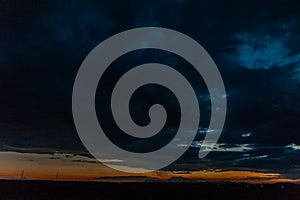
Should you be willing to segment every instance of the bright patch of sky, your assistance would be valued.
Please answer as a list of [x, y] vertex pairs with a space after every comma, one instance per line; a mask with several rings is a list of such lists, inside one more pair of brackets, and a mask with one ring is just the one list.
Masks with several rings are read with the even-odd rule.
[[234, 35], [239, 42], [240, 43], [234, 46], [235, 50], [235, 56], [236, 62], [240, 65], [249, 69], [268, 69], [276, 67], [283, 67], [292, 64], [294, 64], [300, 61], [300, 54], [291, 54], [290, 49], [286, 45], [287, 37], [280, 38], [268, 35], [262, 35], [258, 34], [258, 35], [245, 32]]

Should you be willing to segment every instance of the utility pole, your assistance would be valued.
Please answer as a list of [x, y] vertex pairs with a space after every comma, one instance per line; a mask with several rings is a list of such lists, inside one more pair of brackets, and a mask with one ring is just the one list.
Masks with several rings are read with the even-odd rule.
[[21, 176], [21, 180], [25, 179], [24, 178], [24, 170], [22, 170]]
[[56, 181], [58, 181], [58, 177], [59, 173], [57, 169], [56, 177]]

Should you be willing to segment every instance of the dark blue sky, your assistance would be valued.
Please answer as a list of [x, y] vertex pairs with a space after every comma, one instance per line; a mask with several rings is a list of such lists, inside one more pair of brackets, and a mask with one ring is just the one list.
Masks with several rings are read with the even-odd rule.
[[[4, 150], [10, 146], [17, 147], [68, 151], [85, 150], [78, 137], [73, 123], [71, 106], [72, 89], [77, 71], [86, 55], [99, 43], [114, 34], [133, 28], [148, 26], [157, 26], [177, 30], [193, 38], [205, 48], [214, 60], [222, 75], [227, 91], [228, 109], [226, 123], [216, 150], [203, 160], [197, 159], [197, 151], [207, 123], [210, 99], [202, 84], [194, 86], [198, 92], [200, 105], [204, 117], [197, 137], [192, 147], [171, 169], [182, 169], [197, 170], [208, 166], [227, 169], [233, 168], [283, 172], [293, 177], [300, 177], [300, 130], [299, 126], [300, 116], [300, 46], [300, 4], [295, 1], [256, 1], [194, 1], [190, 0], [134, 1], [78, 1], [17, 1], [1, 0], [0, 5], [0, 89], [1, 93], [0, 104], [0, 144]], [[171, 65], [179, 70], [184, 65], [183, 73], [192, 77], [191, 82], [202, 83], [197, 78], [193, 78], [193, 71], [188, 68], [186, 63], [175, 56], [165, 52], [149, 50], [131, 53], [114, 64], [120, 66], [123, 60], [123, 69], [142, 62], [155, 60]], [[155, 88], [155, 92], [166, 95], [161, 101], [168, 105], [171, 113], [176, 111], [176, 101], [172, 101], [171, 94], [163, 92], [162, 88]], [[133, 104], [139, 106], [143, 101], [146, 105], [153, 103], [149, 94], [137, 94], [137, 101]], [[176, 114], [174, 114], [164, 134], [171, 134], [176, 126]], [[138, 149], [143, 141], [130, 141], [129, 149]], [[106, 85], [109, 90], [109, 81], [113, 81], [119, 72], [108, 76]], [[142, 124], [148, 120], [136, 113]], [[127, 138], [123, 138], [122, 142], [128, 144]], [[153, 88], [145, 89], [151, 94]], [[101, 109], [102, 104], [98, 104], [96, 108]], [[114, 130], [109, 123], [107, 128]]]

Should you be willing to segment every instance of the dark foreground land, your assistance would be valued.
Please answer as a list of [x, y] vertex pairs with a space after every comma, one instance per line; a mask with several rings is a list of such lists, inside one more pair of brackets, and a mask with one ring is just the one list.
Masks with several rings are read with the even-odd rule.
[[300, 185], [290, 184], [266, 184], [262, 185], [246, 184], [222, 183], [219, 184], [213, 183], [114, 183], [92, 182], [66, 182], [60, 181], [56, 182], [52, 181], [24, 181], [2, 180], [0, 183], [0, 200], [13, 199], [28, 199], [32, 200], [39, 199], [82, 199], [86, 200], [91, 199], [186, 199], [240, 199], [291, 199], [295, 200], [300, 199]]

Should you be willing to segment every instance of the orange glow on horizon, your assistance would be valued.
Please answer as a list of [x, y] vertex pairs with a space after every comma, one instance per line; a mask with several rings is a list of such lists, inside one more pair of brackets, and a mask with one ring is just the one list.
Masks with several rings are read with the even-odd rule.
[[300, 183], [300, 179], [296, 180], [282, 178], [278, 173], [269, 173], [245, 171], [219, 171], [207, 170], [188, 172], [158, 171], [145, 174], [125, 173], [114, 170], [94, 161], [93, 159], [78, 155], [71, 158], [63, 154], [58, 154], [54, 156], [49, 154], [20, 153], [12, 152], [0, 152], [0, 158], [1, 162], [0, 169], [0, 178], [7, 179], [22, 179], [22, 171], [24, 171], [23, 178], [27, 179], [42, 180], [78, 180], [93, 181], [97, 180], [108, 181], [145, 181], [147, 178], [152, 179], [167, 180], [173, 178], [182, 178], [199, 181], [230, 181], [237, 182], [260, 183], [294, 182]]

